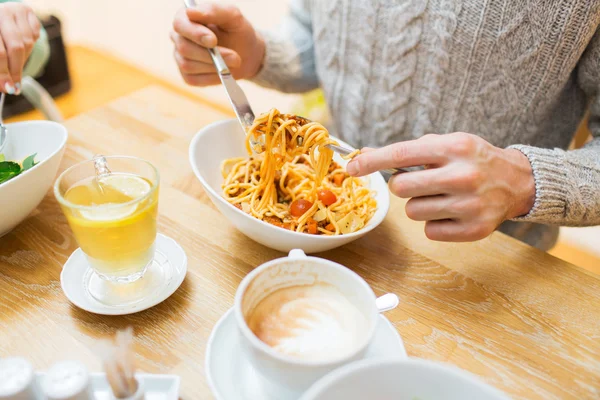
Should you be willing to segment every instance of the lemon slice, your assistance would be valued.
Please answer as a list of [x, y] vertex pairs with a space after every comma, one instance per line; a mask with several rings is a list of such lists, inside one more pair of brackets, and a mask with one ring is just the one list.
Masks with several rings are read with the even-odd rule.
[[149, 182], [138, 176], [129, 174], [120, 174], [111, 174], [101, 179], [100, 182], [101, 186], [109, 187], [131, 198], [131, 200], [144, 196], [151, 190], [151, 186]]
[[111, 174], [101, 179], [100, 184], [103, 189], [108, 201], [111, 197], [113, 202], [99, 204], [90, 209], [80, 211], [82, 218], [93, 221], [116, 221], [126, 218], [131, 215], [137, 210], [138, 204], [134, 204], [124, 205], [123, 203], [140, 198], [149, 193], [151, 189], [151, 185], [145, 180], [138, 176], [129, 174]]
[[94, 221], [115, 221], [123, 219], [129, 216], [135, 212], [137, 208], [137, 204], [128, 205], [119, 207], [119, 203], [106, 203], [104, 204], [98, 205], [88, 210], [81, 210], [80, 212], [82, 217], [87, 220]]

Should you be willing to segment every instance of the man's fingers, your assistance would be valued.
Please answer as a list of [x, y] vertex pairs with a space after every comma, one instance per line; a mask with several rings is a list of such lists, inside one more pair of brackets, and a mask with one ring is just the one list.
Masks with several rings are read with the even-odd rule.
[[212, 60], [206, 48], [201, 46], [187, 38], [181, 35], [174, 31], [170, 32], [170, 37], [175, 47], [176, 52], [180, 54], [184, 58], [195, 61], [203, 62], [207, 64], [212, 64]]
[[493, 232], [493, 229], [490, 230], [483, 225], [473, 222], [456, 220], [442, 220], [438, 221], [428, 221], [425, 225], [425, 234], [429, 239], [438, 241], [457, 242], [469, 242], [479, 240], [485, 238]]
[[215, 85], [220, 84], [220, 79], [216, 73], [200, 74], [188, 74], [182, 73], [182, 77], [187, 84], [194, 86], [202, 86]]
[[216, 73], [214, 65], [203, 62], [196, 61], [192, 60], [182, 57], [179, 52], [175, 52], [174, 57], [179, 69], [182, 74], [187, 74], [191, 75], [200, 74]]
[[203, 47], [210, 48], [217, 46], [217, 38], [214, 32], [206, 26], [202, 24], [190, 21], [186, 13], [186, 9], [181, 9], [177, 14], [173, 23], [173, 28], [175, 32], [193, 42]]
[[397, 143], [381, 148], [372, 151], [368, 151], [358, 155], [348, 164], [347, 170], [350, 175], [355, 176], [362, 176], [370, 174], [383, 169], [407, 167], [425, 165], [435, 165], [440, 164], [444, 161], [442, 143], [426, 136], [420, 139]]
[[233, 32], [242, 27], [243, 16], [239, 9], [232, 5], [225, 5], [214, 3], [202, 3], [193, 8], [187, 9], [186, 14], [190, 21], [207, 26], [208, 25], [215, 25], [224, 31]]
[[418, 221], [427, 221], [451, 219], [459, 216], [457, 214], [452, 206], [453, 199], [449, 196], [445, 195], [439, 195], [435, 196], [417, 197], [411, 199], [406, 203], [405, 210], [408, 217], [413, 220]]
[[438, 168], [429, 169], [400, 173], [395, 175], [390, 178], [388, 184], [391, 192], [395, 195], [402, 198], [408, 198], [452, 193], [456, 191], [452, 170], [447, 167], [442, 167]]
[[[216, 70], [214, 65], [211, 61], [210, 63], [196, 61], [188, 59], [182, 56], [179, 52], [175, 52], [174, 56], [177, 64], [181, 73], [194, 75], [197, 74], [207, 74], [211, 73], [216, 74]], [[238, 68], [241, 64], [239, 56], [231, 57], [225, 58], [227, 65], [231, 68]]]
[[[180, 35], [175, 32], [171, 32], [171, 39], [175, 46], [176, 51], [183, 59], [208, 65], [214, 70], [214, 65], [209, 53], [206, 48], [201, 47]], [[239, 68], [241, 65], [241, 58], [238, 53], [230, 49], [219, 47], [222, 56], [229, 68]]]

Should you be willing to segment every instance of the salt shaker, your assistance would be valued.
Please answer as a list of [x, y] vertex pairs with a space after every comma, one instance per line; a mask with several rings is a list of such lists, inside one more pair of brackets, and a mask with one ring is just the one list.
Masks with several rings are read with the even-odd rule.
[[44, 394], [48, 400], [89, 400], [93, 399], [90, 387], [90, 376], [85, 366], [79, 362], [71, 361], [64, 361], [55, 364], [49, 369], [43, 378], [41, 384]]
[[33, 367], [28, 361], [22, 358], [13, 357], [9, 358], [0, 359], [0, 399], [19, 400], [36, 400], [42, 398], [36, 382]]

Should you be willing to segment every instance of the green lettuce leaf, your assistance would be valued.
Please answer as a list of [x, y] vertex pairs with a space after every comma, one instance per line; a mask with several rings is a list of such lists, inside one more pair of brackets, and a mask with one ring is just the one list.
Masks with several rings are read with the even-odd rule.
[[18, 163], [10, 161], [2, 161], [0, 164], [0, 184], [5, 182], [14, 177], [18, 175], [22, 172], [22, 168]]
[[22, 167], [19, 163], [11, 161], [5, 161], [5, 156], [2, 154], [0, 154], [0, 184], [1, 184], [11, 179], [36, 165], [35, 158], [37, 153], [24, 158]]
[[35, 154], [28, 156], [23, 162], [23, 171], [25, 171], [31, 168], [35, 165], [37, 164], [34, 159], [37, 154], [36, 152]]

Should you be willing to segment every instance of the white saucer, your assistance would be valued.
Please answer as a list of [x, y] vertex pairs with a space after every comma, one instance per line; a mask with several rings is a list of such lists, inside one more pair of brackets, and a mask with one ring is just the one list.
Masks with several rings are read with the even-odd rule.
[[91, 269], [84, 254], [80, 248], [74, 251], [63, 267], [61, 274], [61, 287], [69, 301], [79, 308], [96, 314], [111, 315], [122, 315], [135, 313], [153, 307], [166, 299], [175, 292], [184, 280], [187, 270], [187, 257], [183, 249], [172, 239], [159, 233], [156, 239], [156, 252], [154, 261], [142, 278], [132, 283], [127, 284], [126, 290], [134, 290], [138, 287], [153, 287], [147, 296], [132, 304], [114, 306], [101, 303], [90, 294], [88, 288], [91, 274]]
[[[214, 395], [217, 400], [298, 400], [292, 396], [288, 395], [274, 396], [267, 387], [268, 383], [252, 366], [248, 360], [244, 358], [240, 346], [239, 333], [232, 308], [227, 311], [217, 323], [213, 329], [207, 344], [206, 352], [205, 367], [208, 383]], [[391, 323], [381, 314], [374, 340], [367, 352], [366, 358], [389, 357], [408, 358], [401, 337]]]

